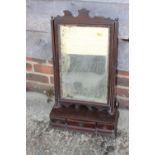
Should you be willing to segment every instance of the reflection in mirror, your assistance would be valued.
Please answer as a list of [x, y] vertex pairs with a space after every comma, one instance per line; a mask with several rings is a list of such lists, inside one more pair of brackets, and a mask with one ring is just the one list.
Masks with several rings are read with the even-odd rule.
[[109, 28], [105, 27], [98, 27], [78, 26], [60, 25], [59, 30], [60, 60], [59, 65], [60, 63], [60, 80], [61, 94], [61, 98], [68, 99], [87, 101], [94, 102], [107, 103], [107, 89], [108, 83], [107, 85], [108, 71], [108, 61], [109, 39]]

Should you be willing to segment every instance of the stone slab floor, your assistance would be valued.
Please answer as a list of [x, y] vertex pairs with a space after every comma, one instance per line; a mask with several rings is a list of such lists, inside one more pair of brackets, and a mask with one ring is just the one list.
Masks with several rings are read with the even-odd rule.
[[57, 129], [49, 128], [49, 114], [51, 109], [53, 105], [53, 102], [47, 103], [47, 96], [45, 95], [33, 92], [27, 92], [27, 117], [26, 124], [27, 122], [26, 133], [27, 138], [26, 143], [27, 147], [26, 152], [27, 150], [27, 155], [128, 155], [129, 150], [128, 135], [128, 110], [120, 110], [120, 117], [118, 127], [118, 137], [115, 139], [111, 137], [107, 137], [88, 133], [77, 132]]

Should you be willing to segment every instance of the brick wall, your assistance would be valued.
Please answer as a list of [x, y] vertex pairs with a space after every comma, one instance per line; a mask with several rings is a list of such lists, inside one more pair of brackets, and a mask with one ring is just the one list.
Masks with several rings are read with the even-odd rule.
[[[47, 95], [52, 91], [54, 87], [53, 78], [53, 66], [52, 61], [48, 60], [37, 59], [35, 58], [27, 57], [26, 60], [26, 90], [29, 91], [35, 91], [47, 94]], [[116, 87], [117, 99], [120, 104], [120, 107], [123, 108], [128, 108], [129, 106], [129, 75], [128, 71], [124, 71], [118, 70], [117, 73], [117, 85]]]
[[53, 66], [51, 61], [49, 60], [45, 60], [33, 58], [27, 57], [26, 60], [26, 90], [29, 91], [35, 91], [43, 93], [48, 93], [46, 92], [52, 89], [53, 89]]
[[125, 108], [129, 108], [129, 73], [128, 71], [124, 71], [118, 70], [117, 73], [117, 82], [116, 89], [117, 99], [120, 105], [120, 107]]

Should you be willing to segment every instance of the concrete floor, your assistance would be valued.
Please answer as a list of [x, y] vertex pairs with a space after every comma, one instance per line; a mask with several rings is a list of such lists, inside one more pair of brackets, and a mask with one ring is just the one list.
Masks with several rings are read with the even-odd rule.
[[70, 131], [59, 129], [51, 129], [48, 127], [49, 121], [49, 114], [51, 109], [53, 105], [53, 102], [47, 103], [47, 96], [45, 95], [33, 92], [27, 92], [27, 125], [26, 129], [27, 137], [27, 155], [129, 155], [128, 130], [128, 110], [120, 110], [120, 115], [118, 127], [118, 135], [117, 139], [112, 139], [114, 138], [104, 136], [87, 133], [76, 132], [69, 130]]

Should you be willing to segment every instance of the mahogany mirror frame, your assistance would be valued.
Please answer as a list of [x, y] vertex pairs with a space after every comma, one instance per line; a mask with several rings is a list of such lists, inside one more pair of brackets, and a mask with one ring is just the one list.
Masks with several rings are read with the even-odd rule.
[[[64, 16], [58, 16], [54, 18], [51, 19], [52, 41], [53, 58], [54, 72], [54, 76], [55, 96], [55, 105], [60, 106], [62, 105], [67, 106], [74, 104], [76, 105], [81, 104], [79, 105], [94, 106], [98, 108], [103, 108], [108, 110], [111, 114], [114, 113], [115, 109], [116, 100], [115, 95], [116, 97], [115, 90], [116, 79], [117, 59], [117, 49], [118, 43], [117, 39], [118, 33], [118, 19], [113, 20], [113, 19], [101, 17], [90, 17], [89, 15], [89, 11], [85, 9], [81, 9], [80, 11], [79, 9], [79, 15], [75, 17], [71, 14], [71, 12], [65, 10], [64, 12]], [[60, 53], [59, 48], [59, 43], [58, 39], [59, 31], [59, 26], [61, 25], [82, 26], [96, 26], [105, 27], [110, 29], [110, 38], [108, 62], [108, 86], [107, 103], [102, 104], [97, 102], [93, 102], [78, 100], [67, 99], [61, 98], [60, 91], [60, 78], [59, 57]]]

